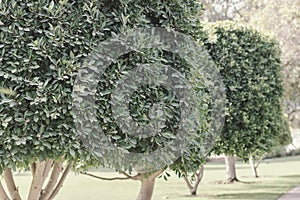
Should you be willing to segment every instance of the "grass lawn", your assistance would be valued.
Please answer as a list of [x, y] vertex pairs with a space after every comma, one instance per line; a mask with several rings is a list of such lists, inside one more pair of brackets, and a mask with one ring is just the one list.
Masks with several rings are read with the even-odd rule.
[[[153, 200], [161, 200], [165, 199], [180, 200], [204, 200], [208, 199], [253, 200], [259, 199], [262, 200], [277, 200], [282, 194], [291, 189], [300, 183], [300, 156], [292, 157], [269, 160], [264, 160], [259, 167], [259, 173], [262, 177], [257, 179], [251, 177], [251, 171], [248, 164], [237, 162], [237, 168], [238, 178], [244, 182], [233, 184], [218, 184], [225, 177], [225, 167], [223, 163], [210, 163], [206, 165], [203, 180], [199, 187], [197, 197], [190, 197], [186, 186], [183, 180], [177, 178], [172, 172], [169, 181], [164, 181], [162, 178], [157, 180], [154, 193]], [[67, 179], [63, 187], [56, 200], [97, 200], [101, 199], [108, 200], [135, 200], [139, 189], [139, 181], [103, 181], [95, 179], [82, 175], [75, 175], [73, 172]], [[20, 188], [21, 195], [25, 197], [31, 178], [28, 173], [16, 175], [16, 181]], [[120, 176], [116, 173], [111, 171], [104, 171], [94, 173], [100, 176], [109, 177]]]

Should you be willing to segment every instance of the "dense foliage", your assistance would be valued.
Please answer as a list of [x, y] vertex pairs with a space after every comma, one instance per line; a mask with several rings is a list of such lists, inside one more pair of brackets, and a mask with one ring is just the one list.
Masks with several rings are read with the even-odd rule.
[[213, 60], [219, 68], [226, 88], [227, 105], [226, 107], [227, 111], [224, 128], [220, 138], [215, 148], [215, 153], [218, 154], [224, 153], [228, 155], [236, 154], [244, 159], [248, 159], [250, 154], [261, 152], [265, 153], [269, 151], [281, 141], [285, 138], [289, 138], [286, 123], [282, 113], [282, 97], [283, 93], [280, 58], [280, 51], [277, 43], [275, 40], [263, 35], [256, 31], [249, 28], [243, 27], [230, 23], [219, 23], [209, 28], [211, 35], [210, 40], [207, 44], [207, 47]]
[[[201, 5], [191, 0], [144, 1], [118, 0], [109, 1], [105, 0], [74, 1], [62, 0], [58, 1], [50, 0], [33, 1], [27, 0], [1, 0], [0, 5], [0, 74], [1, 78], [0, 87], [9, 88], [16, 92], [16, 96], [1, 94], [0, 111], [1, 124], [0, 129], [0, 171], [7, 167], [27, 167], [30, 163], [47, 158], [55, 160], [64, 156], [64, 159], [71, 160], [76, 164], [90, 161], [90, 155], [85, 152], [75, 132], [72, 111], [72, 100], [71, 95], [76, 74], [81, 62], [99, 43], [116, 34], [133, 28], [158, 27], [172, 28], [179, 32], [190, 35], [197, 41], [204, 36], [198, 17], [201, 10]], [[173, 66], [181, 64], [184, 72], [188, 72], [189, 67], [175, 55], [162, 52], [158, 54], [147, 50], [146, 55], [131, 53], [119, 59], [118, 63], [125, 63], [123, 70], [134, 66], [136, 62], [148, 62], [159, 58]], [[102, 81], [99, 85], [98, 93], [111, 88], [108, 81], [109, 75], [118, 64], [114, 63], [104, 76]], [[152, 95], [157, 91], [156, 97], [160, 99], [164, 88], [155, 88], [147, 92]], [[129, 107], [142, 115], [144, 111], [135, 108], [136, 104], [132, 103]], [[106, 113], [99, 112], [99, 120], [106, 118]], [[152, 104], [142, 99], [141, 102], [147, 107]], [[110, 122], [103, 125], [111, 127], [108, 132], [112, 130], [114, 126]], [[132, 141], [126, 142], [124, 137], [125, 145], [135, 145]], [[133, 95], [143, 94], [146, 92], [142, 90]], [[151, 140], [143, 141], [147, 147], [148, 142], [152, 144]], [[112, 139], [117, 141], [121, 138], [112, 136]], [[106, 107], [109, 105], [104, 104], [99, 100], [101, 106]], [[133, 148], [140, 149], [144, 144]], [[162, 141], [153, 144], [158, 146]], [[121, 72], [117, 70], [116, 75]]]

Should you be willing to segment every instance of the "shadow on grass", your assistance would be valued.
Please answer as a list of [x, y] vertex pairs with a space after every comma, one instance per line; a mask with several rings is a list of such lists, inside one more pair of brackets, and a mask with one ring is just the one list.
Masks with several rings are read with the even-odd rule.
[[253, 190], [262, 189], [262, 188], [265, 189], [280, 190], [285, 189], [287, 184], [285, 183], [279, 183], [275, 185], [271, 185], [263, 184], [265, 185], [259, 184], [260, 185], [255, 184], [251, 185], [249, 189]]
[[223, 185], [228, 185], [243, 184], [254, 184], [257, 182], [253, 181], [244, 181], [239, 179], [238, 181], [231, 182], [227, 182], [224, 180], [209, 181], [208, 183], [210, 184]]
[[300, 178], [300, 174], [296, 174], [298, 175], [290, 175], [284, 176], [280, 176], [278, 177], [285, 178]]
[[277, 199], [283, 195], [282, 193], [269, 193], [265, 192], [267, 193], [257, 193], [253, 194], [249, 193], [241, 193], [227, 194], [211, 195], [207, 194], [189, 195], [180, 195], [180, 197], [189, 198], [191, 199], [198, 198], [196, 199], [201, 198], [216, 199], [220, 199], [243, 200], [262, 200]]
[[249, 193], [236, 193], [234, 194], [221, 194], [216, 196], [217, 199], [237, 199], [241, 200], [243, 199], [247, 200], [260, 199], [262, 200], [275, 199], [279, 198], [282, 194], [283, 193], [257, 193], [253, 194]]

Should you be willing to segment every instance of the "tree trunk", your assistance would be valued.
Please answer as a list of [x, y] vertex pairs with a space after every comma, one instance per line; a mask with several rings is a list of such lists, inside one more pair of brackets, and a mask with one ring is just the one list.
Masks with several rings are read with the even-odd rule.
[[252, 172], [254, 177], [256, 178], [260, 177], [258, 175], [257, 167], [258, 167], [256, 164], [254, 159], [252, 155], [250, 155], [249, 160], [250, 166], [252, 170]]
[[51, 195], [48, 200], [52, 200], [56, 197], [60, 190], [63, 186], [63, 184], [71, 169], [71, 164], [68, 164], [68, 165], [61, 176], [60, 180], [56, 186], [56, 187]]
[[39, 200], [41, 193], [43, 184], [44, 176], [43, 178], [45, 168], [46, 166], [46, 162], [47, 161], [37, 162], [36, 167], [35, 176], [33, 178], [30, 189], [28, 197], [28, 200]]
[[54, 163], [53, 169], [50, 178], [42, 194], [40, 199], [43, 200], [48, 200], [54, 190], [59, 178], [60, 174], [61, 173], [63, 169], [62, 167], [63, 163], [58, 161]]
[[195, 177], [196, 179], [194, 185], [192, 185], [192, 184], [189, 180], [186, 173], [186, 176], [184, 176], [184, 179], [190, 191], [190, 194], [194, 196], [197, 195], [197, 190], [200, 183], [203, 177], [204, 171], [204, 165], [201, 165], [199, 172], [195, 172]]
[[[53, 161], [47, 159], [43, 161], [31, 164], [32, 177], [33, 177], [27, 200], [52, 200], [55, 198], [62, 187], [65, 180], [67, 176], [71, 169], [71, 163], [68, 164], [65, 170], [63, 170], [63, 162], [57, 161], [53, 166]], [[8, 168], [4, 170], [3, 175], [7, 190], [6, 192], [0, 180], [0, 200], [21, 200], [18, 189], [15, 184], [13, 175], [11, 169]], [[53, 168], [50, 179], [44, 190], [43, 187], [44, 183], [51, 170]]]
[[235, 161], [235, 156], [233, 155], [225, 155], [226, 172], [226, 178], [225, 183], [233, 183], [237, 181], [238, 181], [236, 174]]
[[146, 178], [142, 180], [141, 181], [141, 186], [139, 194], [137, 200], [151, 200], [153, 193], [154, 189], [155, 179], [152, 179]]
[[4, 189], [3, 185], [2, 184], [0, 180], [0, 199], [3, 200], [10, 200], [5, 190]]
[[152, 198], [153, 193], [154, 189], [155, 181], [156, 177], [160, 175], [164, 170], [158, 170], [160, 171], [156, 171], [150, 174], [140, 174], [141, 179], [140, 177], [141, 185], [140, 190], [138, 195], [137, 200], [151, 200]]
[[12, 172], [10, 168], [9, 168], [5, 170], [4, 171], [4, 178], [8, 191], [10, 195], [11, 199], [16, 200], [21, 200], [21, 199], [18, 189], [15, 184]]

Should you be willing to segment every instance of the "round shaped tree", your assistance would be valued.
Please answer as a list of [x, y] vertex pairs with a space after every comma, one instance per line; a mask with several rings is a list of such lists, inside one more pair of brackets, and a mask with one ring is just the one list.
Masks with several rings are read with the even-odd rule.
[[255, 154], [269, 151], [277, 145], [283, 134], [288, 132], [282, 110], [282, 98], [283, 92], [280, 59], [280, 52], [279, 47], [276, 41], [250, 28], [240, 26], [230, 23], [221, 23], [210, 27], [211, 35], [211, 39], [206, 45], [211, 56], [220, 70], [226, 89], [227, 106], [226, 117], [223, 131], [220, 138], [217, 142], [214, 153], [219, 154], [224, 153], [226, 156], [225, 160], [227, 164], [227, 177], [228, 181], [232, 181], [236, 180], [234, 165], [233, 155], [236, 155], [247, 161], [249, 156]]

